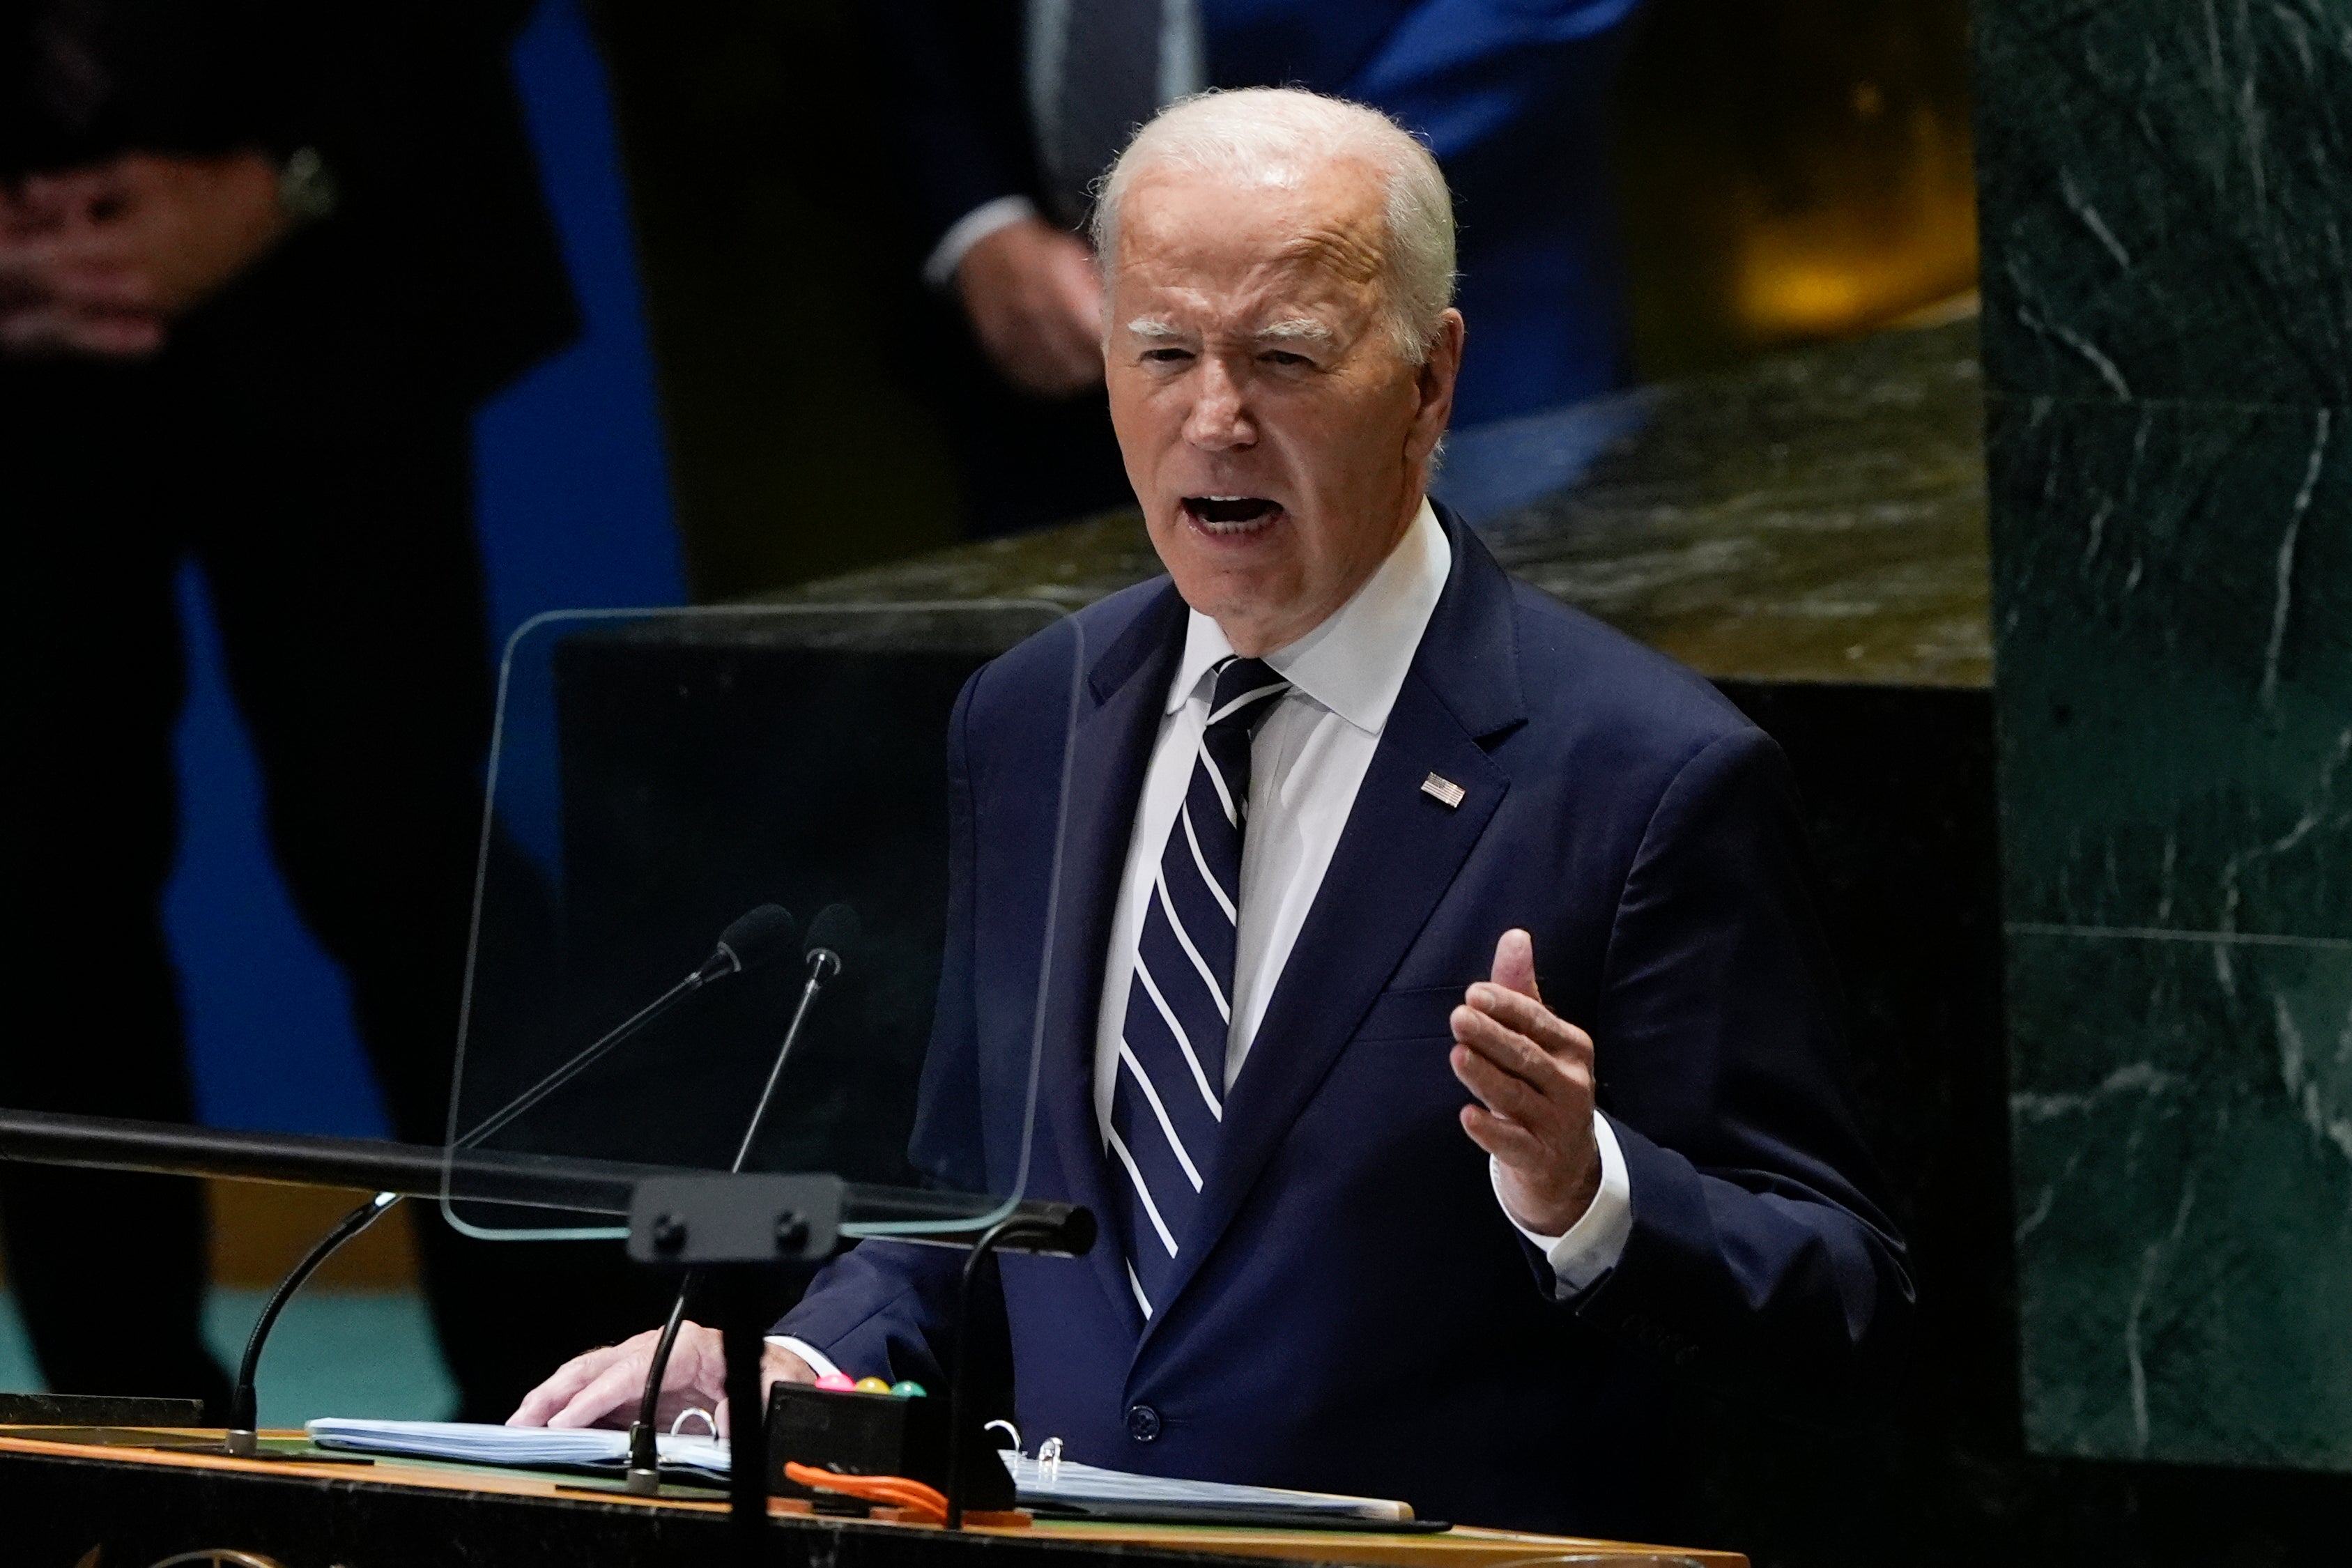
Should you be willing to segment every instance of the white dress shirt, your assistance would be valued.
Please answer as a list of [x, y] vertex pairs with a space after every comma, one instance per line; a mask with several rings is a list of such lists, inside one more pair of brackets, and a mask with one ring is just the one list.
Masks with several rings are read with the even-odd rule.
[[[1451, 570], [1451, 547], [1426, 500], [1398, 546], [1355, 595], [1307, 636], [1264, 657], [1292, 686], [1263, 720], [1252, 741], [1250, 791], [1241, 868], [1235, 969], [1223, 1079], [1229, 1091], [1252, 1048], [1258, 1026], [1320, 886], [1386, 722]], [[1171, 684], [1136, 816], [1113, 917], [1097, 1018], [1093, 1082], [1095, 1110], [1106, 1145], [1136, 946], [1159, 863], [1185, 793], [1206, 720], [1213, 665], [1234, 651], [1214, 621], [1195, 610], [1189, 616], [1184, 650]], [[1563, 1298], [1583, 1289], [1617, 1264], [1632, 1227], [1630, 1182], [1624, 1160], [1606, 1118], [1595, 1111], [1592, 1124], [1601, 1165], [1600, 1190], [1587, 1211], [1564, 1236], [1543, 1236], [1504, 1215], [1547, 1257]], [[797, 1341], [777, 1340], [824, 1373], [833, 1364]]]
[[[1230, 1090], [1253, 1046], [1259, 1024], [1320, 886], [1388, 718], [1451, 570], [1450, 544], [1426, 500], [1397, 547], [1362, 588], [1320, 626], [1264, 658], [1293, 685], [1262, 721], [1252, 741], [1249, 804], [1243, 847], [1232, 1011], [1223, 1079]], [[1212, 666], [1234, 651], [1216, 622], [1194, 610], [1188, 618], [1185, 647], [1169, 689], [1132, 832], [1112, 923], [1098, 1014], [1093, 1088], [1098, 1124], [1107, 1136], [1136, 948], [1156, 870], [1186, 790], [1206, 719]], [[1564, 1296], [1583, 1289], [1617, 1263], [1631, 1228], [1630, 1184], [1623, 1159], [1605, 1118], [1595, 1112], [1594, 1130], [1602, 1166], [1600, 1194], [1566, 1236], [1545, 1237], [1511, 1222], [1546, 1254]]]

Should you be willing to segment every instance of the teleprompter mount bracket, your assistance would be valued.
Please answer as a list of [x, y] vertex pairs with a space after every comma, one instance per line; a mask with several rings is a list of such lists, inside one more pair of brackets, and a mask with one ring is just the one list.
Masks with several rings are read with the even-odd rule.
[[846, 1184], [833, 1174], [743, 1174], [656, 1176], [637, 1183], [630, 1205], [627, 1250], [633, 1261], [657, 1266], [696, 1267], [813, 1262], [830, 1257], [839, 1244]]

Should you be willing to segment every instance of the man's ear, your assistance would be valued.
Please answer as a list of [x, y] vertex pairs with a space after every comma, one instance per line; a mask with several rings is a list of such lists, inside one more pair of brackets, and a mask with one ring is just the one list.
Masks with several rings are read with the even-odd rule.
[[1465, 320], [1459, 311], [1449, 308], [1441, 317], [1440, 331], [1415, 378], [1421, 401], [1407, 439], [1407, 455], [1417, 462], [1429, 459], [1448, 427], [1466, 333]]

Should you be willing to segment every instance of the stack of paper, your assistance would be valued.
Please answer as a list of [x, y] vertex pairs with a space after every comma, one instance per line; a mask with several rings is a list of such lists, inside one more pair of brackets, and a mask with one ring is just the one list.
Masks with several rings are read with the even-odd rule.
[[[1045, 1462], [1006, 1450], [999, 1455], [1013, 1474], [1019, 1505], [1034, 1510], [1108, 1520], [1323, 1525], [1404, 1524], [1413, 1518], [1409, 1505], [1393, 1500], [1139, 1475], [1061, 1460]], [[325, 1418], [308, 1423], [307, 1432], [322, 1447], [522, 1468], [620, 1468], [626, 1460], [626, 1433], [606, 1429], [556, 1429], [469, 1424]], [[658, 1449], [664, 1463], [724, 1477], [730, 1459], [725, 1441], [700, 1436], [663, 1436]]]
[[1262, 1516], [1268, 1519], [1278, 1516], [1307, 1523], [1318, 1519], [1402, 1521], [1412, 1519], [1412, 1509], [1402, 1502], [1378, 1499], [1139, 1475], [1066, 1460], [1047, 1462], [1005, 1451], [1000, 1455], [1013, 1475], [1020, 1506], [1043, 1510], [1081, 1512], [1105, 1518]]
[[[483, 1424], [323, 1418], [307, 1423], [308, 1435], [321, 1447], [521, 1468], [623, 1466], [627, 1458], [627, 1434], [618, 1430], [519, 1427]], [[725, 1476], [730, 1463], [727, 1442], [705, 1436], [663, 1436], [657, 1439], [663, 1463]]]

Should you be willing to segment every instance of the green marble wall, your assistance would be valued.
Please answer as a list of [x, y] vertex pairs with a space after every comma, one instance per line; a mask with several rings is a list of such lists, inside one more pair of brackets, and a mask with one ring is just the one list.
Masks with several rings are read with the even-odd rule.
[[2352, 1470], [2352, 0], [1979, 0], [1976, 47], [1984, 258], [1984, 335], [2023, 1412], [2029, 1447], [2054, 1455]]

